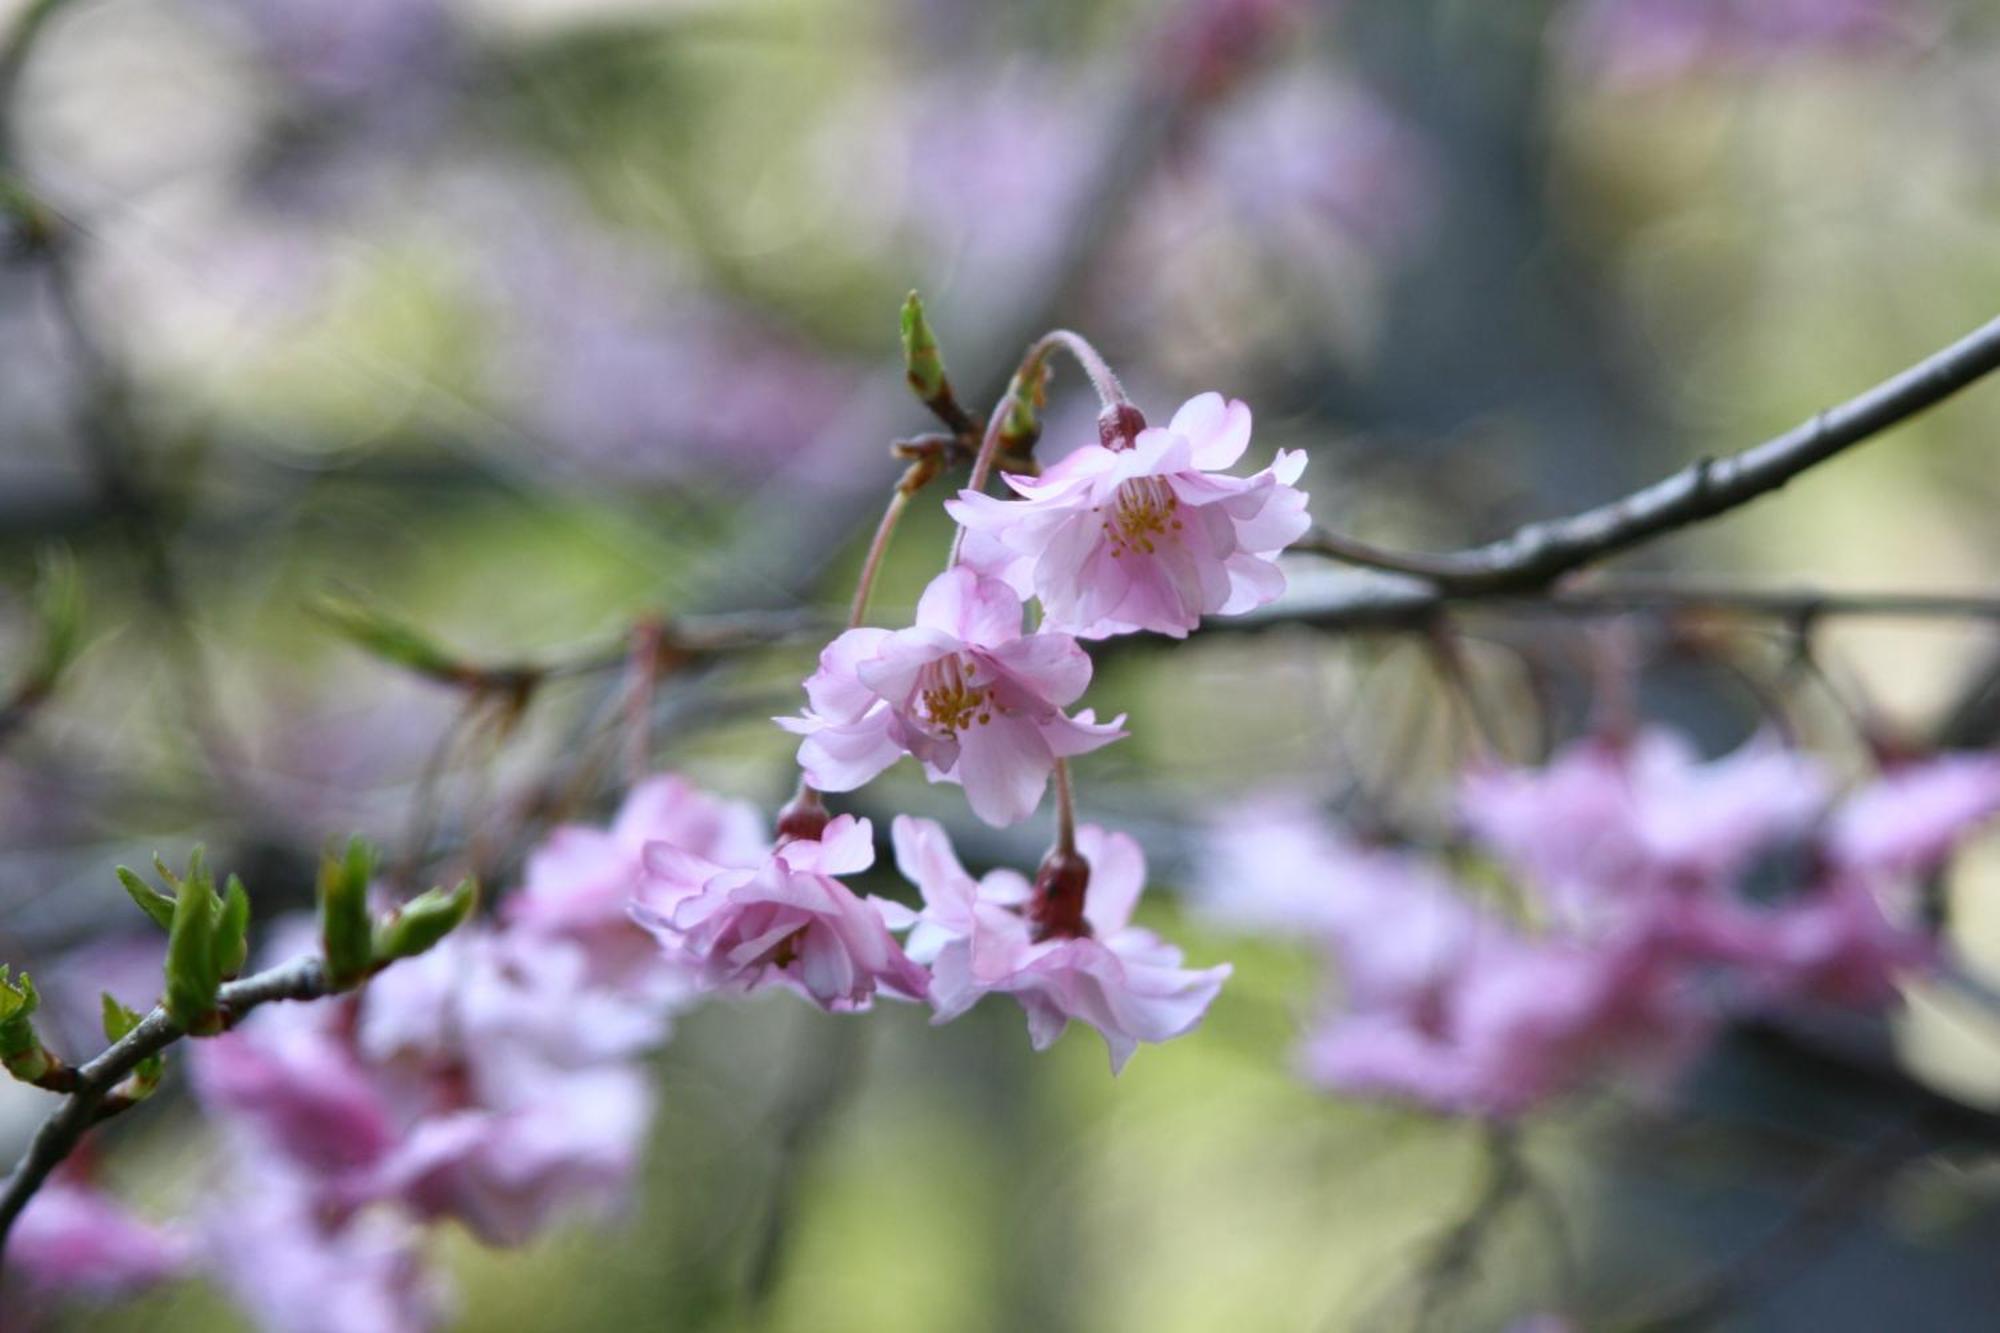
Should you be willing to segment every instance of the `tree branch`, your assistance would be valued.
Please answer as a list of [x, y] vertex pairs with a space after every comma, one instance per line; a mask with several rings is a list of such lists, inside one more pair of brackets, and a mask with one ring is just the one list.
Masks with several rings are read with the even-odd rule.
[[1382, 571], [1318, 601], [1282, 603], [1248, 619], [1256, 623], [1297, 620], [1326, 625], [1366, 625], [1419, 619], [1450, 601], [1527, 592], [1545, 588], [1561, 576], [1675, 530], [1730, 511], [1779, 488], [1806, 471], [1928, 409], [2000, 368], [2000, 319], [1995, 319], [1953, 344], [1870, 389], [1783, 434], [1722, 459], [1704, 459], [1626, 497], [1565, 517], [1530, 524], [1497, 541], [1448, 554], [1396, 553], [1335, 534], [1317, 534], [1294, 548]]
[[[110, 1109], [107, 1098], [142, 1062], [187, 1035], [161, 1007], [155, 1007], [126, 1035], [76, 1070], [77, 1087], [37, 1129], [26, 1151], [0, 1190], [0, 1263], [4, 1262], [7, 1240], [14, 1223], [57, 1166], [69, 1156], [81, 1139]], [[275, 1001], [317, 999], [332, 991], [318, 957], [307, 956], [222, 986], [216, 1004], [230, 1026], [253, 1008]]]

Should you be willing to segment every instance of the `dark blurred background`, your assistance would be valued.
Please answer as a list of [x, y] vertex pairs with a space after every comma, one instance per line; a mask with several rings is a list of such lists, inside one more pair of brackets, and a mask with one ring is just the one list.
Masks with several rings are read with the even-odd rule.
[[[1447, 548], [1614, 495], [1700, 455], [1737, 449], [1861, 388], [1993, 315], [2000, 291], [2000, 5], [1964, 0], [79, 0], [46, 8], [14, 0], [0, 15], [41, 31], [6, 72], [5, 153], [65, 236], [53, 259], [24, 212], [0, 280], [0, 661], [30, 634], [25, 604], [38, 552], [65, 546], [89, 598], [89, 649], [0, 760], [0, 954], [90, 987], [144, 949], [108, 870], [202, 842], [274, 911], [302, 904], [326, 838], [367, 832], [419, 880], [482, 857], [501, 879], [554, 814], [607, 809], [621, 774], [614, 672], [551, 684], [514, 729], [344, 643], [309, 607], [330, 590], [365, 597], [480, 662], [556, 662], [596, 653], [644, 615], [839, 604], [896, 465], [887, 444], [928, 425], [901, 383], [895, 312], [919, 287], [964, 397], [984, 408], [1030, 336], [1060, 323], [1090, 335], [1154, 417], [1211, 387], [1253, 404], [1256, 459], [1303, 446], [1317, 519], [1382, 543]], [[1279, 633], [1106, 660], [1096, 695], [1134, 716], [1133, 739], [1081, 765], [1088, 807], [1149, 834], [1164, 891], [1152, 909], [1196, 960], [1238, 964], [1206, 1027], [1110, 1078], [1088, 1033], [1033, 1057], [1011, 1009], [932, 1031], [911, 1011], [833, 1020], [784, 999], [709, 1008], [686, 1022], [664, 1059], [658, 1140], [628, 1219], [501, 1256], [448, 1236], [468, 1329], [1264, 1330], [1401, 1326], [1485, 1171], [1476, 1128], [1325, 1099], [1291, 1077], [1286, 1051], [1315, 985], [1302, 956], [1201, 928], [1174, 907], [1189, 828], [1230, 794], [1275, 783], [1369, 795], [1420, 820], [1453, 753], [1443, 729], [1407, 745], [1402, 720], [1440, 707], [1417, 645]], [[1830, 1154], [1870, 1131], [1865, 1093], [1725, 1046], [1679, 1113], [1614, 1099], [1533, 1123], [1523, 1139], [1549, 1205], [1515, 1207], [1424, 1319], [1494, 1329], [1533, 1309], [1611, 1310], [1750, 1244]], [[1668, 544], [1645, 562], [1827, 586], [1976, 588], [1996, 567], [1995, 399], [1975, 393], [1761, 506]], [[1744, 1328], [1976, 1328], [1995, 1321], [1991, 1165], [1937, 1161], [1730, 1315]], [[773, 806], [791, 783], [788, 743], [765, 718], [794, 708], [810, 642], [696, 675], [662, 692], [656, 762]], [[1985, 628], [1841, 627], [1824, 646], [1850, 698], [1914, 734], [1934, 728], [1985, 662]], [[106, 1176], [161, 1215], [203, 1190], [200, 1131], [166, 1103], [106, 1135]], [[1893, 1037], [1927, 1078], [2000, 1105], [1996, 1049], [1962, 1004], [1918, 994]], [[1497, 691], [1552, 676], [1574, 726], [1583, 633], [1497, 624], [1469, 647]], [[1661, 665], [1655, 707], [1719, 743], [1749, 728], [1749, 704], [1718, 672]], [[895, 616], [942, 557], [947, 525], [929, 502], [903, 535], [876, 605]], [[229, 1328], [221, 1302], [183, 1288], [77, 1328]], [[2000, 959], [1991, 856], [1964, 863], [1956, 883], [1966, 948]], [[1049, 404], [1050, 446], [1089, 435], [1088, 392], [1064, 369]], [[854, 808], [953, 808], [904, 774]], [[3, 1086], [0, 1137], [12, 1155], [43, 1103]], [[981, 853], [1034, 855], [1041, 828]]]

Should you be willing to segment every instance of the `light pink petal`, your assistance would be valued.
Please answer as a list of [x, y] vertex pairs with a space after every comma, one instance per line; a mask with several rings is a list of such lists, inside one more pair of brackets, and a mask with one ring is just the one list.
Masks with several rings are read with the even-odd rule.
[[981, 656], [1035, 697], [1059, 708], [1070, 706], [1087, 689], [1092, 673], [1092, 661], [1075, 639], [1066, 634], [1039, 632], [985, 650]]
[[874, 692], [863, 684], [858, 674], [859, 665], [878, 656], [889, 637], [889, 631], [878, 628], [866, 627], [845, 631], [822, 650], [817, 671], [807, 679], [804, 686], [812, 712], [827, 721], [836, 724], [856, 721], [875, 701]]
[[916, 625], [964, 643], [986, 645], [1003, 643], [1020, 635], [1023, 611], [1020, 596], [1002, 580], [983, 578], [971, 568], [959, 563], [933, 579], [920, 599], [916, 613]]
[[990, 725], [976, 725], [964, 733], [955, 775], [964, 788], [969, 806], [980, 819], [999, 828], [1024, 820], [1038, 806], [1053, 768], [1054, 756], [1035, 721], [998, 714]]
[[1090, 872], [1086, 898], [1086, 917], [1099, 935], [1110, 935], [1128, 926], [1145, 884], [1145, 864], [1142, 850], [1131, 836], [1086, 823], [1076, 829], [1077, 849], [1089, 864]]
[[1224, 400], [1219, 393], [1207, 392], [1187, 401], [1175, 413], [1167, 428], [1191, 442], [1193, 466], [1208, 471], [1218, 471], [1233, 466], [1245, 451], [1251, 436], [1251, 412], [1247, 405], [1238, 400]]
[[810, 785], [824, 792], [849, 792], [867, 784], [895, 763], [905, 752], [895, 737], [893, 717], [885, 706], [852, 726], [819, 730], [803, 738], [796, 758]]
[[857, 671], [862, 684], [893, 705], [898, 705], [914, 693], [922, 669], [934, 661], [958, 652], [963, 645], [957, 638], [936, 629], [921, 626], [889, 635], [874, 658], [858, 666]]
[[819, 850], [816, 868], [821, 875], [836, 876], [856, 873], [868, 869], [874, 862], [874, 840], [871, 820], [842, 814], [830, 821], [818, 840]]

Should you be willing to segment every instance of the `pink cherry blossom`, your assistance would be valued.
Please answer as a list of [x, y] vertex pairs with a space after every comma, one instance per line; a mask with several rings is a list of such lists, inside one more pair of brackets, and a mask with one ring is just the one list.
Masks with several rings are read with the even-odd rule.
[[678, 775], [663, 773], [635, 785], [609, 828], [570, 824], [559, 827], [527, 857], [523, 885], [507, 901], [507, 921], [532, 932], [574, 937], [589, 950], [594, 965], [611, 981], [643, 980], [648, 963], [657, 971], [658, 954], [647, 934], [632, 923], [627, 906], [645, 882], [644, 847], [652, 841], [668, 841], [715, 861], [754, 860], [766, 841], [762, 818], [749, 803], [717, 799]]
[[8, 1276], [17, 1276], [37, 1295], [106, 1300], [126, 1297], [178, 1275], [189, 1261], [189, 1248], [182, 1239], [143, 1222], [107, 1196], [90, 1187], [59, 1176], [45, 1183], [30, 1201], [10, 1233], [6, 1257]]
[[328, 1018], [353, 1002], [339, 999], [322, 1006], [269, 1006], [237, 1029], [191, 1047], [189, 1060], [197, 1094], [206, 1109], [242, 1128], [261, 1149], [318, 1178], [342, 1179], [371, 1169], [390, 1151], [398, 1135], [395, 1113], [376, 1077]]
[[325, 1228], [385, 1204], [424, 1219], [455, 1217], [490, 1245], [522, 1244], [559, 1215], [576, 1211], [604, 1213], [618, 1204], [635, 1169], [651, 1113], [651, 1094], [632, 1058], [663, 1040], [666, 1020], [651, 999], [595, 983], [585, 949], [571, 941], [476, 925], [462, 928], [426, 954], [388, 969], [356, 996], [319, 1005], [265, 1005], [230, 1033], [194, 1047], [195, 1088], [210, 1111], [244, 1131], [239, 1142], [260, 1175], [283, 1175], [308, 1195]]
[[1271, 793], [1236, 802], [1217, 814], [1201, 832], [1195, 850], [1195, 874], [1190, 888], [1192, 909], [1219, 926], [1259, 933], [1324, 941], [1363, 924], [1375, 907], [1375, 895], [1364, 886], [1391, 880], [1408, 884], [1412, 893], [1451, 892], [1450, 884], [1410, 856], [1361, 843], [1339, 830], [1321, 809], [1294, 795]]
[[1195, 1029], [1232, 970], [1227, 964], [1203, 970], [1184, 969], [1182, 951], [1129, 922], [1145, 883], [1144, 855], [1130, 837], [1085, 824], [1077, 829], [1077, 848], [1091, 868], [1085, 910], [1090, 935], [1038, 940], [1021, 910], [1030, 888], [1019, 874], [997, 870], [976, 883], [960, 864], [941, 825], [900, 815], [892, 827], [899, 868], [921, 891], [925, 905], [921, 913], [891, 913], [897, 925], [910, 925], [912, 955], [931, 962], [935, 1022], [950, 1022], [988, 993], [1011, 994], [1027, 1013], [1031, 1042], [1037, 1050], [1048, 1048], [1073, 1018], [1096, 1028], [1107, 1042], [1114, 1074], [1122, 1069], [1140, 1042], [1164, 1042]]
[[1899, 875], [1927, 873], [1936, 869], [1957, 847], [2000, 813], [2000, 754], [1958, 753], [1941, 755], [1895, 767], [1845, 801], [1833, 816], [1827, 839], [1833, 859], [1845, 867]]
[[222, 1286], [265, 1333], [427, 1333], [444, 1325], [449, 1303], [443, 1282], [424, 1262], [413, 1226], [380, 1209], [344, 1218], [329, 1217], [314, 1194], [281, 1171], [254, 1169], [240, 1173], [237, 1187], [227, 1192], [207, 1216], [209, 1243], [203, 1248]]
[[1294, 487], [1306, 464], [1302, 453], [1281, 451], [1272, 466], [1245, 479], [1225, 474], [1249, 445], [1252, 415], [1245, 404], [1208, 392], [1184, 403], [1167, 427], [1142, 430], [1127, 450], [1086, 444], [1037, 478], [1005, 476], [1021, 499], [1008, 501], [965, 490], [946, 507], [967, 530], [967, 562], [1042, 600], [1045, 628], [1092, 639], [1144, 630], [1183, 638], [1207, 614], [1236, 614], [1275, 600], [1286, 584], [1274, 557], [1307, 530], [1306, 495]]
[[633, 906], [634, 918], [654, 932], [670, 955], [695, 960], [711, 986], [749, 991], [775, 985], [790, 987], [829, 1011], [868, 1009], [876, 992], [913, 1001], [927, 996], [929, 979], [890, 935], [878, 906], [854, 894], [836, 877], [866, 870], [874, 860], [872, 824], [844, 814], [831, 820], [818, 839], [788, 839], [756, 865], [725, 866], [663, 841], [647, 848], [655, 888]]
[[1468, 776], [1460, 791], [1460, 810], [1471, 832], [1535, 893], [1566, 915], [1617, 914], [1646, 906], [1664, 891], [1722, 891], [1767, 847], [1805, 834], [1826, 806], [1826, 782], [1812, 761], [1761, 736], [1721, 759], [1704, 762], [1684, 738], [1657, 728], [1620, 743], [1595, 737], [1569, 746], [1540, 769], [1483, 769]]
[[1935, 965], [1939, 954], [1935, 940], [1903, 909], [1862, 876], [1837, 871], [1774, 906], [1756, 906], [1740, 902], [1706, 909], [1695, 946], [1706, 958], [1728, 963], [1747, 1003], [1767, 1005], [1814, 1004], [1873, 1009], [1894, 1000], [1900, 979]]
[[1350, 886], [1357, 898], [1373, 898], [1373, 911], [1355, 913], [1333, 941], [1343, 987], [1342, 1002], [1300, 1048], [1300, 1068], [1314, 1081], [1346, 1093], [1397, 1096], [1447, 1113], [1510, 1116], [1539, 1105], [1614, 1062], [1664, 1072], [1691, 1053], [1707, 1024], [1652, 934], [1637, 931], [1595, 942], [1527, 938], [1419, 865]]
[[1706, 69], [1752, 69], [1788, 58], [1818, 55], [1849, 55], [1911, 47], [1936, 30], [1938, 14], [1929, 0], [1584, 0], [1565, 15], [1565, 44], [1576, 64], [1607, 84], [1635, 88], [1655, 85]]
[[423, 1117], [379, 1169], [371, 1192], [400, 1201], [422, 1219], [455, 1218], [488, 1246], [517, 1246], [527, 1243], [559, 1217], [580, 1213], [604, 1215], [623, 1203], [652, 1117], [652, 1097], [641, 1071], [626, 1065], [575, 1070], [545, 1069], [506, 1090], [502, 1098]]
[[1081, 697], [1092, 675], [1089, 658], [1067, 634], [1022, 633], [1022, 599], [1007, 585], [959, 565], [932, 581], [919, 603], [914, 628], [895, 632], [865, 628], [845, 632], [822, 653], [819, 670], [805, 683], [810, 705], [802, 717], [779, 719], [780, 725], [803, 737], [798, 756], [810, 784], [823, 791], [849, 791], [873, 779], [905, 753], [918, 758], [931, 780], [961, 783], [975, 815], [997, 826], [1018, 822], [1038, 807], [1056, 761], [1092, 751], [1121, 737], [1123, 717], [1102, 725], [1088, 709], [1071, 718], [1062, 711]]
[[481, 1096], [495, 1096], [515, 1082], [521, 1069], [572, 1068], [627, 1059], [662, 1043], [667, 1033], [667, 1017], [645, 996], [595, 983], [586, 953], [575, 944], [475, 926], [460, 929], [425, 954], [388, 969], [370, 983], [357, 1025], [356, 1042], [368, 1060], [382, 1066], [459, 1066]]

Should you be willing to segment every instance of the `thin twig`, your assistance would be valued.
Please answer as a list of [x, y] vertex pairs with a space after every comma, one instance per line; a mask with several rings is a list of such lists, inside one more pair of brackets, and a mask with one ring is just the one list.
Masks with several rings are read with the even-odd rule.
[[[7, 1239], [15, 1221], [58, 1165], [70, 1155], [86, 1132], [102, 1118], [108, 1096], [143, 1062], [183, 1037], [186, 1032], [160, 1007], [156, 1007], [123, 1037], [77, 1070], [77, 1087], [41, 1125], [0, 1193], [0, 1261], [4, 1261]], [[261, 1004], [283, 1000], [311, 1000], [329, 994], [330, 987], [318, 957], [308, 956], [224, 985], [217, 996], [217, 1007], [230, 1025]]]
[[1721, 459], [1706, 458], [1630, 495], [1563, 518], [1530, 524], [1495, 542], [1442, 556], [1392, 556], [1444, 592], [1464, 594], [1516, 591], [1545, 587], [1559, 576], [1688, 525], [1727, 512], [1779, 488], [1806, 471], [1928, 409], [2000, 367], [2000, 319], [1993, 320], [1963, 338], [1861, 394], [1772, 439]]
[[1665, 579], [1622, 579], [1581, 588], [1562, 588], [1544, 592], [1472, 593], [1448, 591], [1409, 576], [1357, 573], [1326, 593], [1289, 598], [1241, 616], [1212, 620], [1206, 631], [1255, 630], [1286, 623], [1341, 630], [1425, 628], [1445, 609], [1525, 617], [1596, 619], [1638, 614], [1730, 617], [1808, 623], [1833, 618], [2000, 621], [2000, 593], [1944, 593], [1909, 590], [1838, 592]]

